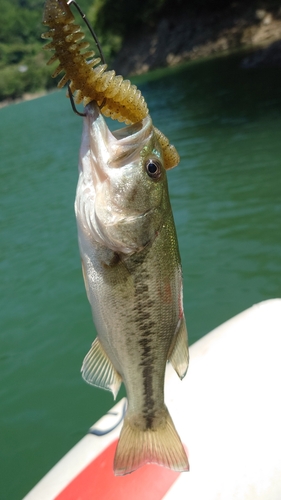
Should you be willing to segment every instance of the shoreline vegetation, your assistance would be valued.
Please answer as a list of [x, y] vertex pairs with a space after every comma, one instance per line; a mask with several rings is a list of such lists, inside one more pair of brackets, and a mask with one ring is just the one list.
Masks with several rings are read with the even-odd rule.
[[245, 57], [242, 62], [243, 68], [249, 68], [261, 66], [281, 66], [281, 9], [270, 9], [250, 7], [233, 2], [227, 9], [214, 12], [196, 13], [195, 12], [161, 19], [154, 32], [147, 33], [143, 32], [136, 36], [128, 38], [122, 47], [114, 62], [114, 69], [119, 73], [133, 75], [138, 75], [160, 67], [175, 66], [185, 62], [233, 52], [238, 50], [245, 51]]
[[[142, 4], [146, 4], [148, 11], [128, 29], [120, 26], [117, 15], [113, 24], [108, 26], [108, 21], [102, 10], [96, 11], [89, 9], [89, 18], [92, 24], [100, 26], [101, 32], [97, 30], [100, 41], [111, 63], [109, 67], [125, 77], [143, 74], [157, 68], [175, 66], [186, 62], [230, 53], [239, 50], [246, 52], [241, 65], [246, 68], [277, 66], [281, 68], [281, 8], [279, 3], [267, 1], [262, 2], [254, 1], [247, 3], [209, 0], [209, 5], [203, 0], [197, 6], [191, 2], [188, 9], [183, 0], [174, 0], [174, 5], [168, 0], [154, 1], [158, 9], [154, 7], [153, 15], [148, 13], [151, 2], [147, 0]], [[28, 44], [18, 39], [9, 45], [2, 42], [5, 34], [0, 32], [0, 53], [1, 57], [0, 72], [0, 107], [40, 97], [55, 89], [56, 81], [51, 78], [51, 74], [57, 64], [47, 67], [46, 62], [52, 53], [41, 50], [44, 42], [40, 43], [40, 33], [45, 31], [37, 17], [36, 26], [30, 29]], [[38, 18], [38, 0], [29, 0], [34, 9], [24, 9], [34, 13], [35, 6]], [[102, 7], [108, 12], [112, 0], [103, 0]], [[121, 5], [126, 4], [126, 0], [120, 0]], [[82, 8], [84, 0], [79, 1]], [[83, 23], [78, 19], [79, 25]]]

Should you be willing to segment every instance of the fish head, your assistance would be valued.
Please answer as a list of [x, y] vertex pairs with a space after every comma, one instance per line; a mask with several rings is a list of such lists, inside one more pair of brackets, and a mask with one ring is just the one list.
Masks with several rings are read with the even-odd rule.
[[157, 139], [151, 119], [149, 115], [139, 122], [116, 131], [110, 131], [96, 103], [92, 102], [86, 106], [80, 154], [80, 172], [75, 205], [78, 224], [84, 231], [88, 232], [95, 241], [102, 244], [116, 252], [130, 254], [143, 248], [156, 237], [165, 215], [165, 209], [169, 204], [166, 174], [161, 147]]

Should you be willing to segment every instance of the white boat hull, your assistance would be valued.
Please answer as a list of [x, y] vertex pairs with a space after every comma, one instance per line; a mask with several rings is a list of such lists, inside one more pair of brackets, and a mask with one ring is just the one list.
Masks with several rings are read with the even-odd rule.
[[26, 496], [23, 500], [103, 500], [142, 500], [182, 500], [281, 500], [281, 361], [281, 299], [272, 299], [253, 306], [220, 326], [191, 346], [190, 351], [190, 367], [184, 380], [180, 381], [171, 366], [167, 367], [165, 391], [165, 400], [180, 436], [188, 451], [191, 472], [180, 474], [156, 465], [147, 465], [130, 475], [123, 477], [114, 477], [112, 469], [113, 455], [121, 428], [125, 399], [121, 401], [105, 416], [91, 428], [91, 432], [80, 441]]

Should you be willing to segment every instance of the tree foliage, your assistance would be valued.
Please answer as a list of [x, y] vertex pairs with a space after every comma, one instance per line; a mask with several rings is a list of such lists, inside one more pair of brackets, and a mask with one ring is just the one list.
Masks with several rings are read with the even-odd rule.
[[47, 57], [42, 51], [41, 32], [43, 31], [41, 21], [42, 18], [43, 0], [0, 0], [1, 23], [0, 24], [0, 100], [21, 97], [24, 92], [33, 92], [51, 85], [50, 71], [46, 66]]
[[[25, 92], [35, 91], [44, 88], [48, 88], [56, 83], [50, 78], [52, 67], [46, 67], [46, 61], [50, 58], [50, 53], [42, 51], [43, 40], [41, 40], [41, 34], [44, 29], [41, 22], [44, 4], [44, 0], [0, 0], [1, 21], [0, 26], [0, 101], [7, 98], [19, 97]], [[203, 9], [225, 9], [228, 5], [233, 4], [233, 0], [82, 0], [78, 0], [79, 4], [88, 17], [99, 37], [107, 60], [118, 51], [125, 37], [145, 28], [153, 29], [161, 17], [188, 9], [194, 10]], [[250, 3], [274, 5], [278, 3], [278, 0], [249, 0]], [[82, 25], [81, 18], [77, 22]], [[82, 31], [87, 31], [86, 27]]]
[[153, 24], [157, 15], [164, 5], [168, 3], [168, 0], [133, 0], [119, 0], [118, 2], [115, 0], [98, 0], [94, 5], [92, 11], [92, 20], [97, 29], [104, 33], [114, 33], [120, 35], [125, 35], [132, 32], [143, 24]]

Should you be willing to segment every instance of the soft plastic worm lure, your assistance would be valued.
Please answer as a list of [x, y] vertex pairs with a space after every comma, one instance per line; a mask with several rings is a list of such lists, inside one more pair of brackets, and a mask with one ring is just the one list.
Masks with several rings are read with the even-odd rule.
[[123, 76], [116, 76], [114, 71], [106, 71], [107, 64], [100, 64], [100, 58], [88, 59], [95, 55], [94, 51], [83, 51], [89, 46], [89, 42], [80, 42], [85, 36], [78, 25], [74, 24], [75, 19], [68, 5], [65, 0], [46, 0], [42, 24], [50, 26], [50, 31], [41, 35], [45, 39], [53, 39], [43, 48], [48, 49], [54, 49], [55, 53], [47, 64], [52, 63], [58, 59], [60, 64], [52, 76], [55, 77], [64, 70], [65, 74], [58, 84], [59, 89], [71, 80], [70, 88], [73, 94], [76, 90], [75, 99], [76, 104], [81, 102], [85, 105], [95, 99], [104, 115], [129, 124], [139, 121], [145, 117], [148, 113], [147, 105], [140, 91], [128, 80], [123, 80]]
[[[60, 89], [70, 81], [70, 90], [74, 97], [77, 104], [83, 102], [85, 107], [92, 100], [97, 102], [103, 115], [127, 124], [135, 123], [143, 119], [148, 113], [147, 105], [140, 91], [128, 80], [124, 80], [122, 76], [116, 76], [115, 71], [107, 71], [107, 64], [101, 64], [101, 58], [92, 59], [95, 54], [92, 50], [84, 51], [89, 47], [89, 43], [81, 41], [85, 36], [78, 25], [74, 24], [75, 19], [66, 0], [46, 0], [43, 18], [43, 24], [49, 26], [50, 30], [42, 34], [42, 38], [50, 40], [43, 48], [56, 51], [46, 64], [51, 64], [57, 60], [60, 64], [51, 76], [55, 77], [62, 72], [66, 72], [57, 85]], [[179, 163], [179, 156], [174, 146], [170, 145], [168, 139], [155, 127], [156, 136], [162, 147], [166, 170], [175, 166]]]

